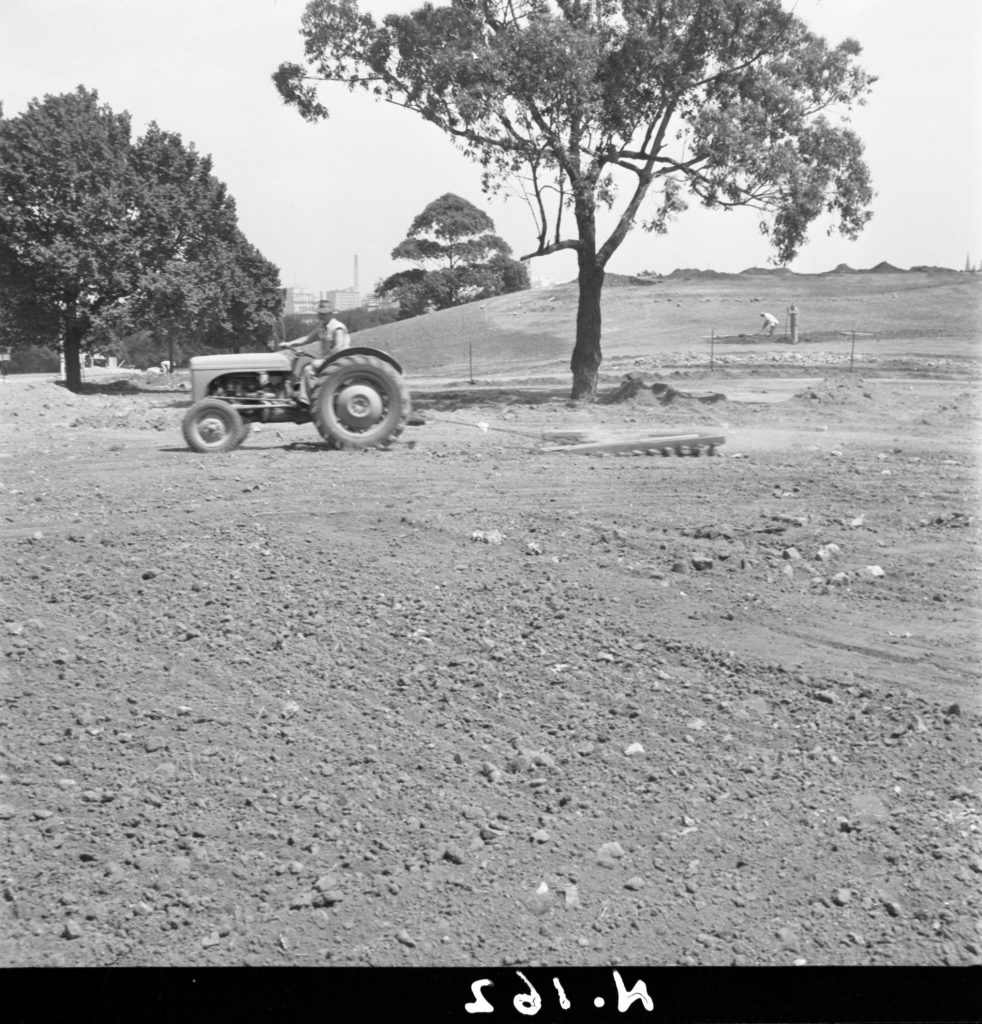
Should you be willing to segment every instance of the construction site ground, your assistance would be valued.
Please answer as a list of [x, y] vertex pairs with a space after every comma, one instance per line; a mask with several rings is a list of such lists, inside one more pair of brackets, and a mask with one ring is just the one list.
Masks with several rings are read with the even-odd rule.
[[[231, 456], [192, 455], [180, 439], [186, 380], [157, 381], [160, 391], [72, 394], [44, 379], [0, 384], [2, 588], [0, 758], [0, 962], [6, 966], [253, 965], [965, 964], [982, 962], [978, 379], [915, 365], [875, 378], [838, 367], [800, 370], [791, 387], [763, 374], [741, 390], [723, 376], [667, 376], [677, 390], [728, 394], [715, 404], [681, 396], [665, 405], [646, 389], [617, 404], [570, 405], [562, 391], [533, 382], [413, 383], [420, 424], [387, 451], [330, 453], [310, 426], [261, 427]], [[542, 449], [549, 432], [581, 430], [612, 437], [631, 431], [725, 434], [717, 457], [589, 456]]]

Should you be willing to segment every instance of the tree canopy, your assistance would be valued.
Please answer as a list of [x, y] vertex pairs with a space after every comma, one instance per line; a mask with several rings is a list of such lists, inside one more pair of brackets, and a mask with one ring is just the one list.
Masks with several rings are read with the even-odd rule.
[[[525, 265], [511, 258], [511, 246], [494, 233], [494, 222], [485, 212], [459, 196], [447, 193], [430, 203], [414, 218], [406, 238], [391, 251], [392, 259], [416, 262], [416, 268], [394, 274], [380, 284], [379, 290], [398, 299], [401, 319], [417, 315], [429, 309], [441, 309], [482, 298], [530, 287]], [[437, 264], [436, 269], [426, 270], [424, 264]]]
[[512, 249], [505, 241], [493, 233], [494, 225], [489, 215], [461, 197], [447, 193], [430, 203], [414, 219], [407, 236], [392, 252], [392, 258], [408, 260], [421, 264], [433, 262], [444, 264], [451, 270], [458, 266], [480, 264], [495, 256], [510, 256]]
[[99, 103], [97, 93], [80, 86], [75, 92], [32, 101], [21, 116], [0, 120], [0, 282], [6, 335], [20, 340], [59, 341], [63, 347], [68, 387], [80, 386], [80, 353], [95, 338], [107, 339], [144, 328], [161, 337], [177, 334], [202, 346], [213, 346], [268, 333], [281, 304], [278, 271], [240, 234], [233, 200], [212, 173], [211, 160], [153, 123], [139, 140], [132, 141], [130, 117]]
[[[719, 210], [742, 206], [761, 211], [760, 225], [780, 263], [789, 262], [804, 243], [809, 225], [826, 214], [846, 237], [856, 237], [868, 219], [872, 192], [860, 140], [847, 124], [832, 117], [863, 101], [874, 79], [856, 63], [861, 47], [851, 39], [831, 47], [777, 0], [460, 0], [376, 20], [350, 0], [310, 0], [302, 20], [306, 62], [282, 64], [273, 77], [280, 94], [311, 121], [328, 116], [316, 89], [320, 80], [364, 89], [437, 125], [482, 167], [486, 190], [517, 183], [534, 218], [536, 243], [528, 258], [571, 249], [578, 260], [579, 304], [572, 365], [574, 397], [594, 394], [601, 360], [601, 294], [605, 266], [634, 225], [663, 233], [691, 199]], [[597, 211], [613, 224], [602, 238]]]

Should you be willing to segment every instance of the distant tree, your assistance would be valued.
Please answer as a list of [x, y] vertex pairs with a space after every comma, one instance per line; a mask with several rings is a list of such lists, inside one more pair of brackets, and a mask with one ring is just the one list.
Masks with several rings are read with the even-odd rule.
[[[365, 88], [381, 100], [411, 110], [443, 131], [482, 167], [486, 192], [513, 182], [524, 191], [536, 224], [537, 244], [528, 257], [572, 250], [578, 262], [579, 301], [571, 365], [574, 398], [594, 395], [601, 363], [601, 297], [606, 265], [636, 223], [660, 233], [685, 206], [687, 194], [714, 210], [747, 207], [761, 212], [761, 230], [770, 237], [778, 262], [789, 262], [803, 243], [808, 227], [824, 213], [835, 217], [842, 235], [855, 238], [868, 219], [872, 193], [861, 141], [850, 128], [832, 123], [830, 114], [862, 102], [874, 80], [855, 63], [861, 47], [850, 39], [832, 48], [777, 0], [450, 0], [444, 7], [429, 3], [406, 15], [387, 15], [380, 25], [353, 0], [311, 0], [302, 18], [306, 65], [283, 63], [272, 77], [281, 95], [311, 121], [327, 116], [315, 83], [324, 81]], [[606, 210], [613, 225], [604, 239], [597, 216]]]
[[190, 347], [249, 343], [270, 332], [280, 306], [278, 270], [248, 243], [237, 228], [235, 206], [224, 185], [213, 177], [211, 159], [154, 125], [135, 143], [131, 141], [130, 117], [99, 104], [97, 93], [80, 86], [75, 92], [32, 101], [21, 116], [0, 120], [0, 289], [7, 298], [3, 302], [23, 344], [40, 328], [46, 341], [55, 330], [63, 349], [68, 387], [77, 391], [81, 382], [80, 355], [95, 339], [105, 343], [147, 328], [160, 343], [180, 338]]
[[466, 200], [451, 193], [446, 193], [426, 206], [414, 220], [405, 239], [392, 251], [392, 259], [413, 261], [419, 264], [437, 263], [451, 270], [457, 267], [483, 263], [495, 255], [510, 256], [512, 247], [495, 234], [493, 221], [487, 214]]
[[[494, 233], [494, 223], [486, 213], [459, 196], [447, 193], [427, 205], [414, 220], [405, 239], [392, 250], [392, 259], [416, 262], [417, 268], [392, 275], [383, 284], [383, 294], [391, 295], [398, 301], [402, 318], [418, 315], [428, 308], [440, 309], [529, 286], [527, 271], [521, 263], [511, 259], [511, 246]], [[434, 270], [423, 269], [428, 264], [437, 264]]]
[[344, 322], [350, 333], [354, 334], [363, 330], [393, 322], [397, 319], [398, 312], [395, 307], [388, 305], [383, 305], [373, 308], [361, 307], [343, 312]]

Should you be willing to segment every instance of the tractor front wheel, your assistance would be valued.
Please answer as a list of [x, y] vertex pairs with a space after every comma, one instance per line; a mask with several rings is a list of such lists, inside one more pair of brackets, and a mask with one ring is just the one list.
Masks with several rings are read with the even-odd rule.
[[340, 357], [324, 369], [315, 385], [310, 405], [312, 418], [320, 435], [335, 449], [363, 449], [384, 446], [400, 435], [409, 418], [411, 407], [409, 392], [402, 377], [394, 367], [378, 357], [362, 354]]
[[243, 420], [237, 409], [220, 399], [206, 398], [192, 405], [187, 411], [182, 421], [182, 432], [187, 445], [196, 452], [203, 453], [229, 452], [238, 447], [248, 434], [248, 425]]

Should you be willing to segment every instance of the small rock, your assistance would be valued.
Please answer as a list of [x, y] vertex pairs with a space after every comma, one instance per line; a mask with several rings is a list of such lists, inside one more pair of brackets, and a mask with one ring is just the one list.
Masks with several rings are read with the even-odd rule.
[[340, 890], [334, 889], [328, 889], [318, 893], [313, 900], [313, 905], [320, 907], [329, 907], [341, 902], [344, 900], [344, 895]]
[[713, 558], [705, 556], [695, 556], [691, 558], [691, 566], [697, 571], [704, 571], [712, 569], [714, 564]]
[[794, 952], [798, 952], [799, 941], [797, 936], [793, 929], [785, 927], [778, 930], [776, 934], [781, 944], [782, 949]]
[[467, 856], [458, 844], [451, 842], [446, 844], [443, 851], [442, 858], [452, 863], [459, 864], [464, 864]]
[[834, 903], [838, 906], [845, 906], [851, 901], [853, 893], [849, 888], [839, 888], [832, 898]]
[[644, 754], [644, 747], [639, 742], [632, 742], [624, 751], [625, 756], [636, 756]]
[[499, 531], [495, 529], [488, 531], [474, 530], [471, 535], [471, 540], [475, 542], [491, 545], [501, 545], [505, 539], [503, 534]]
[[645, 884], [644, 879], [639, 876], [634, 876], [625, 882], [624, 887], [629, 890], [633, 891], [637, 891], [643, 888]]
[[396, 934], [396, 938], [399, 943], [408, 947], [412, 948], [417, 945], [416, 941], [411, 937], [407, 930], [403, 929]]
[[545, 829], [540, 829], [532, 834], [531, 839], [535, 844], [543, 844], [548, 843], [551, 837], [549, 832]]
[[7, 820], [12, 818], [17, 814], [16, 810], [12, 805], [3, 803], [5, 804], [0, 804], [0, 820]]
[[614, 841], [603, 844], [598, 851], [596, 856], [597, 862], [602, 866], [609, 867], [613, 867], [616, 860], [624, 857], [624, 850], [618, 842]]
[[69, 917], [65, 923], [61, 935], [62, 937], [70, 940], [80, 938], [82, 934], [82, 930], [81, 925], [75, 920]]
[[860, 575], [865, 578], [872, 579], [877, 579], [885, 576], [885, 571], [879, 565], [867, 565], [860, 570]]
[[573, 908], [581, 905], [577, 884], [571, 884], [565, 888], [564, 896], [566, 908]]
[[203, 948], [209, 948], [220, 944], [221, 939], [217, 931], [213, 931], [201, 940], [201, 944]]
[[896, 918], [901, 917], [903, 914], [902, 906], [897, 902], [892, 900], [884, 900], [884, 907], [889, 915], [890, 916]]

